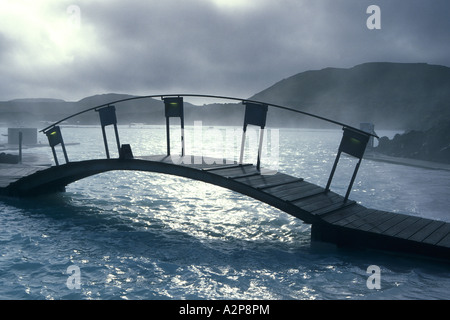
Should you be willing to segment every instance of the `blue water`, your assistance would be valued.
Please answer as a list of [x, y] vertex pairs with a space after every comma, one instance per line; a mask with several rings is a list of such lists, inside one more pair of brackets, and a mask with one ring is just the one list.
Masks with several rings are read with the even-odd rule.
[[[173, 176], [138, 172], [110, 172], [82, 180], [70, 185], [64, 193], [28, 199], [0, 198], [0, 299], [450, 299], [450, 271], [448, 265], [409, 257], [377, 252], [311, 246], [309, 226], [283, 212], [247, 197], [222, 188]], [[363, 162], [350, 197], [369, 207], [449, 221], [450, 172], [401, 166], [367, 160]], [[304, 130], [284, 129], [279, 132], [278, 169], [320, 185], [326, 184], [341, 136], [341, 130]], [[67, 128], [62, 131], [66, 142], [82, 142], [67, 147], [70, 160], [105, 157], [100, 128], [93, 127]], [[130, 143], [135, 155], [161, 154], [165, 153], [165, 132], [163, 127], [151, 126], [132, 128], [120, 126], [121, 143]], [[343, 157], [331, 189], [344, 194], [355, 161]], [[202, 151], [210, 156], [224, 151], [211, 128], [205, 127]], [[381, 289], [369, 289], [366, 284], [369, 276], [366, 269], [371, 265], [379, 265]], [[67, 280], [74, 275], [67, 270], [74, 266], [79, 269], [79, 288], [68, 285]], [[237, 157], [239, 143], [225, 150], [227, 156]], [[192, 130], [187, 128], [187, 154], [196, 148], [188, 137]], [[180, 143], [176, 142], [179, 132], [173, 129], [173, 150], [178, 150]], [[50, 148], [36, 148], [33, 152], [51, 155]], [[114, 157], [114, 137], [108, 132]]]

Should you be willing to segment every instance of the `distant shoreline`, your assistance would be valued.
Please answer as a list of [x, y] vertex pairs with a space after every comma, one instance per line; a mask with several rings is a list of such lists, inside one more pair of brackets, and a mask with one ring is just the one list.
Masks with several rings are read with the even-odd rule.
[[421, 160], [406, 158], [388, 156], [377, 152], [369, 151], [364, 155], [364, 159], [368, 160], [377, 161], [395, 164], [415, 167], [427, 169], [437, 170], [441, 170], [450, 171], [450, 164]]

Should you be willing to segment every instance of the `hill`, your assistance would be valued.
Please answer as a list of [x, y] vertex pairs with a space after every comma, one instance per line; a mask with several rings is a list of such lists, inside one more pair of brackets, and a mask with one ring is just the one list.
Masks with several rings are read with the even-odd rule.
[[303, 72], [283, 80], [253, 96], [252, 99], [270, 102], [296, 108], [357, 126], [361, 122], [374, 122], [377, 128], [404, 129], [428, 129], [443, 119], [450, 119], [450, 68], [436, 65], [403, 63], [366, 63], [348, 69], [328, 68], [321, 70]]
[[[39, 128], [43, 128], [47, 125], [65, 118], [84, 110], [116, 101], [135, 97], [135, 96], [123, 94], [110, 93], [108, 94], [101, 94], [87, 97], [75, 102], [68, 102], [63, 100], [51, 99], [17, 99], [9, 101], [0, 102], [0, 125], [5, 126], [30, 126]], [[118, 103], [116, 110], [119, 124], [141, 123], [150, 124], [165, 124], [163, 101], [157, 97], [156, 99], [139, 99]], [[242, 123], [243, 110], [242, 105], [232, 104], [215, 104], [198, 106], [185, 102], [185, 123], [188, 125], [198, 120], [203, 120], [208, 125], [232, 124]], [[89, 112], [67, 120], [68, 124], [99, 124], [99, 119], [95, 112]]]
[[[358, 127], [361, 122], [374, 122], [376, 129], [428, 130], [442, 120], [450, 120], [450, 67], [416, 63], [374, 63], [361, 64], [348, 69], [336, 68], [328, 68], [303, 72], [283, 80], [249, 98], [290, 107], [322, 116]], [[5, 125], [30, 125], [42, 127], [42, 122], [53, 122], [88, 108], [114, 101], [131, 97], [130, 95], [110, 93], [88, 97], [76, 102], [70, 102], [53, 99], [22, 99], [0, 102], [0, 121]], [[241, 104], [217, 104], [202, 106], [194, 106], [186, 103], [186, 122], [191, 123], [196, 120], [203, 120], [209, 124], [238, 124], [242, 122], [243, 109]], [[117, 110], [120, 123], [136, 122], [153, 124], [163, 123], [164, 117], [161, 99], [132, 100], [122, 104]], [[290, 112], [277, 110], [269, 111], [268, 126], [310, 127], [327, 126], [327, 124], [301, 115], [294, 115]], [[99, 123], [94, 112], [69, 120], [78, 123]]]
[[[112, 94], [104, 94], [88, 97], [76, 102], [68, 102], [63, 100], [49, 99], [20, 99], [3, 102], [0, 102], [0, 118], [3, 125], [12, 126], [17, 125], [32, 126], [40, 128], [44, 126], [44, 123], [52, 123], [84, 110], [114, 101], [134, 97], [129, 95], [110, 93]], [[162, 107], [162, 102], [154, 99], [148, 99], [125, 102], [117, 109], [118, 118], [121, 123], [138, 122], [142, 122], [153, 123], [161, 121], [163, 114]], [[98, 117], [93, 111], [68, 120], [69, 123], [74, 123], [89, 124], [98, 123]]]
[[389, 156], [437, 162], [450, 164], [450, 121], [443, 121], [424, 131], [412, 130], [401, 134], [397, 134], [394, 138], [390, 139], [383, 137], [379, 140], [379, 145], [373, 150], [375, 151]]

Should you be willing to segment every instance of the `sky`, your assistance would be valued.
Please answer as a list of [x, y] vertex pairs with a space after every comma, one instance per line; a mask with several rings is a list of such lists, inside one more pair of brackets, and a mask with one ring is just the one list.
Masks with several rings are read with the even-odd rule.
[[[87, 96], [112, 92], [139, 95], [179, 93], [206, 94], [248, 98], [283, 79], [308, 70], [318, 70], [329, 67], [349, 68], [362, 63], [378, 61], [413, 63], [417, 62], [450, 66], [450, 1], [444, 0], [194, 0], [0, 0], [0, 101], [22, 98], [50, 98], [77, 101]], [[368, 10], [370, 5], [377, 5], [378, 11]]]

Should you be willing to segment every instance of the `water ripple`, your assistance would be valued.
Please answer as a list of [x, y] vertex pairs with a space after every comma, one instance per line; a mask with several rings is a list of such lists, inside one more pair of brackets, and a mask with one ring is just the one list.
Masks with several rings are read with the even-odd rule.
[[[157, 174], [134, 172], [110, 172], [79, 181], [69, 186], [66, 193], [29, 199], [2, 199], [0, 221], [0, 299], [309, 299], [449, 299], [450, 274], [446, 267], [380, 253], [311, 246], [309, 226], [281, 211], [229, 190], [182, 178]], [[363, 163], [351, 197], [371, 207], [445, 219], [448, 205], [448, 174], [421, 169], [395, 166], [367, 161]], [[323, 185], [326, 181], [334, 159], [338, 141], [334, 131], [305, 131], [287, 130], [281, 132], [280, 170]], [[136, 130], [120, 127], [121, 132], [133, 143], [133, 151], [139, 154], [163, 152], [164, 130], [148, 128], [148, 136], [155, 135], [162, 139], [152, 143]], [[381, 267], [381, 290], [367, 289], [367, 267], [374, 264]], [[102, 144], [93, 139], [88, 146], [70, 146], [68, 152], [84, 157], [87, 151], [97, 152], [99, 157], [103, 155]], [[332, 188], [339, 191], [346, 190], [347, 177], [354, 163], [344, 158], [342, 169]], [[68, 266], [80, 267], [81, 289], [67, 288]], [[97, 128], [78, 131], [74, 128], [72, 134], [87, 142]]]

